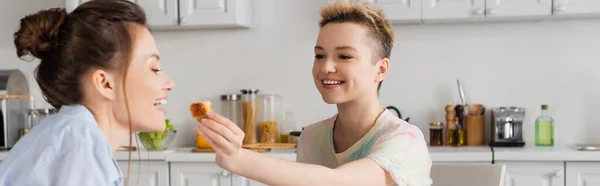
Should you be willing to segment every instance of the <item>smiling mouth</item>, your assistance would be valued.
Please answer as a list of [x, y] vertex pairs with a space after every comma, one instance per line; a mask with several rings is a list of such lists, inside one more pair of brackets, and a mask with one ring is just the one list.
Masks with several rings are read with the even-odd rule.
[[340, 85], [345, 83], [345, 81], [329, 80], [321, 80], [321, 82], [325, 85]]
[[163, 99], [158, 99], [154, 101], [154, 106], [157, 106], [167, 104], [167, 100]]

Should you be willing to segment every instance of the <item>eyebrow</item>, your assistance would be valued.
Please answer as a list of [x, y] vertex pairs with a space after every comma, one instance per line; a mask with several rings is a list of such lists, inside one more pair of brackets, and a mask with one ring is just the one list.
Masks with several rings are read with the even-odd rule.
[[[354, 48], [349, 46], [340, 46], [336, 47], [336, 50], [353, 50], [357, 51], [358, 50]], [[324, 48], [320, 46], [316, 46], [313, 48], [320, 50], [324, 50]]]
[[154, 53], [155, 54], [151, 54], [150, 57], [150, 58], [154, 57], [158, 60], [160, 60], [160, 56], [158, 54]]

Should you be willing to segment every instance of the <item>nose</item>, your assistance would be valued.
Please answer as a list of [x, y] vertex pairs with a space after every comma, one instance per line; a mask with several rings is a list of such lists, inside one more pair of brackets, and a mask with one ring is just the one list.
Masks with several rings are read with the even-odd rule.
[[170, 90], [174, 89], [175, 85], [171, 78], [167, 76], [167, 80], [163, 88], [163, 89], [167, 91], [172, 91]]
[[335, 73], [336, 71], [335, 64], [333, 60], [329, 59], [327, 59], [323, 64], [322, 62], [321, 72], [325, 74], [331, 73]]

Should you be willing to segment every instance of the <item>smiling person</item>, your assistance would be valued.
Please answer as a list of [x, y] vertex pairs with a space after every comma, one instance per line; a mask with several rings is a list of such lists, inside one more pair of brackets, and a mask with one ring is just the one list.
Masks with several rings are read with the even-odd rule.
[[198, 129], [199, 134], [205, 137], [215, 150], [219, 166], [239, 175], [270, 185], [345, 185], [369, 186], [386, 185], [419, 186], [431, 185], [430, 172], [431, 162], [424, 136], [419, 128], [402, 120], [386, 109], [379, 102], [378, 93], [381, 83], [388, 73], [390, 62], [389, 60], [394, 38], [390, 22], [384, 18], [383, 12], [369, 5], [337, 3], [321, 10], [320, 30], [315, 49], [315, 57], [312, 71], [314, 82], [324, 101], [329, 104], [336, 104], [339, 113], [328, 119], [306, 127], [299, 139], [297, 153], [297, 162], [287, 161], [270, 157], [241, 148], [244, 133], [230, 121], [215, 113], [208, 113], [210, 119], [201, 120]]
[[17, 185], [104, 186], [121, 184], [123, 176], [112, 154], [128, 136], [131, 144], [131, 133], [139, 131], [165, 131], [165, 111], [156, 106], [166, 101], [166, 92], [175, 87], [169, 77], [162, 71], [155, 42], [146, 25], [146, 18], [142, 9], [135, 4], [125, 0], [94, 0], [83, 4], [68, 15], [64, 9], [47, 9], [20, 19], [20, 28], [13, 36], [19, 58], [29, 54], [41, 60], [36, 72], [36, 79], [47, 102], [59, 110], [57, 114], [47, 117], [37, 125], [12, 148], [0, 166], [0, 186]]

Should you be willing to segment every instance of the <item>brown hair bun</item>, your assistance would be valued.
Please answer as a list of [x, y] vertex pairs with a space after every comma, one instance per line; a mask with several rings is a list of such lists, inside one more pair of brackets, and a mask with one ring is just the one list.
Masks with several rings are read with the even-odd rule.
[[17, 49], [17, 53], [18, 57], [30, 54], [39, 59], [43, 59], [45, 55], [58, 45], [58, 35], [67, 15], [65, 9], [59, 8], [54, 8], [52, 9], [42, 10], [35, 14], [26, 16], [20, 20], [20, 29], [14, 33], [14, 42]]

